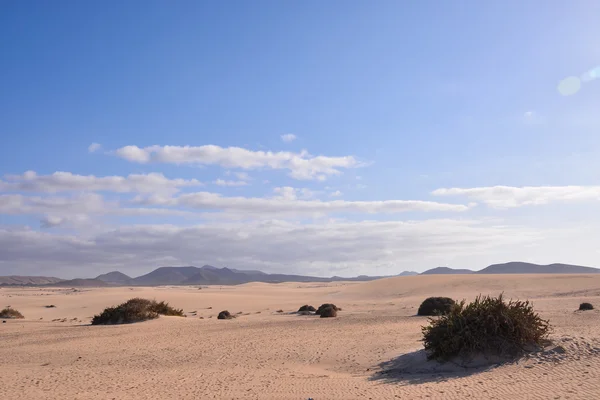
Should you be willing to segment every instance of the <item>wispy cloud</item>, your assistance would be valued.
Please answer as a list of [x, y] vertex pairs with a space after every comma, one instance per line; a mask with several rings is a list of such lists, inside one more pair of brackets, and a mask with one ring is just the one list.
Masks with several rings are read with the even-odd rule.
[[222, 186], [234, 187], [245, 186], [249, 184], [245, 181], [235, 181], [218, 179], [214, 181], [215, 185]]
[[494, 186], [492, 187], [458, 188], [443, 188], [432, 191], [432, 194], [440, 196], [463, 196], [480, 201], [493, 208], [511, 208], [535, 205], [542, 205], [557, 202], [600, 201], [600, 186], [528, 186], [522, 187], [500, 186]]
[[283, 134], [285, 135], [281, 135], [281, 137], [282, 141], [287, 142], [291, 142], [297, 139], [296, 135], [292, 134]]
[[98, 151], [102, 149], [102, 145], [97, 143], [92, 143], [88, 148], [88, 152], [91, 153], [97, 152]]
[[139, 174], [131, 174], [127, 176], [111, 176], [99, 177], [92, 175], [78, 175], [68, 172], [59, 171], [49, 175], [39, 175], [34, 171], [28, 171], [21, 175], [7, 175], [4, 180], [0, 180], [0, 191], [52, 193], [74, 191], [105, 191], [123, 193], [137, 192], [141, 193], [162, 192], [177, 192], [180, 188], [202, 186], [201, 182], [195, 179], [168, 179], [162, 173]]
[[149, 205], [192, 208], [198, 210], [220, 210], [224, 212], [272, 215], [277, 214], [282, 214], [294, 216], [309, 215], [322, 215], [345, 212], [369, 214], [375, 214], [380, 213], [389, 214], [413, 211], [430, 212], [463, 212], [469, 209], [468, 205], [441, 203], [428, 201], [412, 200], [357, 201], [333, 200], [335, 201], [307, 200], [298, 199], [298, 193], [296, 189], [288, 187], [274, 189], [279, 196], [272, 198], [238, 197], [226, 197], [217, 193], [205, 192], [189, 193], [174, 197], [162, 196], [150, 196], [144, 199], [139, 199], [137, 203]]
[[213, 145], [205, 145], [203, 146], [153, 146], [142, 148], [135, 146], [126, 146], [111, 152], [117, 156], [130, 161], [144, 164], [149, 162], [176, 164], [218, 165], [224, 168], [239, 168], [248, 170], [259, 169], [278, 169], [289, 170], [290, 177], [301, 180], [324, 180], [329, 176], [341, 174], [341, 168], [351, 168], [363, 166], [354, 156], [333, 157], [327, 156], [312, 156], [306, 150], [299, 153], [281, 151], [277, 152], [254, 151], [238, 147], [231, 147], [225, 148]]
[[[0, 227], [0, 270], [7, 271], [13, 265], [18, 265], [21, 273], [66, 267], [80, 270], [82, 264], [122, 269], [144, 265], [148, 268], [160, 265], [167, 256], [173, 265], [189, 265], [200, 260], [212, 261], [238, 268], [258, 268], [275, 272], [290, 272], [290, 268], [310, 274], [331, 275], [329, 268], [343, 267], [352, 273], [366, 266], [371, 268], [386, 262], [396, 266], [391, 270], [414, 269], [416, 263], [423, 265], [423, 255], [427, 253], [429, 260], [446, 259], [462, 254], [486, 253], [507, 247], [535, 242], [539, 238], [535, 231], [514, 227], [496, 227], [465, 220], [392, 221], [330, 222], [314, 224], [301, 224], [274, 220], [268, 221], [233, 223], [220, 222], [188, 227], [168, 225], [139, 225], [106, 230], [89, 235], [49, 234], [28, 229], [12, 230]], [[298, 248], [310, 248], [310, 252], [297, 252]], [[61, 224], [60, 220], [50, 220], [50, 224]]]

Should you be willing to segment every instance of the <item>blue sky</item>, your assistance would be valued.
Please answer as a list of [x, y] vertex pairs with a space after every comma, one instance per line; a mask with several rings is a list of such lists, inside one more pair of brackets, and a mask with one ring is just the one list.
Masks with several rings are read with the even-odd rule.
[[[599, 265], [600, 257], [589, 238], [597, 232], [598, 173], [600, 80], [599, 24], [600, 5], [589, 2], [414, 2], [284, 2], [266, 1], [211, 4], [204, 2], [22, 2], [3, 2], [0, 13], [0, 157], [0, 274], [85, 276], [116, 269], [135, 275], [161, 265], [204, 264], [321, 275], [389, 274], [444, 265], [479, 269], [490, 263], [521, 259], [534, 262], [566, 262]], [[569, 77], [582, 85], [575, 93], [565, 93], [573, 84]], [[556, 244], [575, 243], [570, 250]]]

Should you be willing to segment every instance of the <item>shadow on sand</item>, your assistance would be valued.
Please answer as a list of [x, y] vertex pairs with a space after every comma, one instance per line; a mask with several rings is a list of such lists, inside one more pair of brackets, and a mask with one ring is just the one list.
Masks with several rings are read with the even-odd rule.
[[441, 382], [456, 378], [464, 377], [491, 370], [504, 364], [510, 363], [510, 361], [504, 361], [487, 359], [482, 357], [470, 361], [466, 364], [451, 361], [443, 363], [427, 360], [427, 356], [425, 350], [420, 350], [404, 354], [393, 359], [383, 362], [378, 365], [378, 370], [368, 379], [371, 381], [381, 381], [382, 383], [411, 384], [415, 384], [433, 382]]

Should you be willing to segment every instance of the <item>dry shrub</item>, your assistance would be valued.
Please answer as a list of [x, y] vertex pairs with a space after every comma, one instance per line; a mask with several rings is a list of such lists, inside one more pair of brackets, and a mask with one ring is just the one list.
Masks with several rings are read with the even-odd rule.
[[336, 311], [342, 311], [342, 309], [333, 304], [329, 303], [325, 303], [320, 306], [319, 307], [316, 311], [316, 315], [321, 315], [322, 310], [323, 310], [326, 308], [332, 308]]
[[487, 354], [501, 356], [516, 356], [526, 351], [526, 347], [533, 345], [541, 346], [550, 332], [550, 326], [548, 321], [541, 318], [533, 309], [532, 304], [528, 301], [504, 301], [502, 295], [495, 298], [488, 296], [478, 296], [473, 302], [466, 304], [464, 300], [453, 307], [448, 314], [443, 315], [436, 319], [430, 319], [430, 324], [422, 328], [424, 346], [429, 358], [445, 361], [457, 357], [467, 358], [480, 354]]
[[579, 310], [582, 311], [593, 310], [594, 308], [592, 304], [590, 303], [581, 303], [579, 307]]
[[418, 310], [417, 315], [422, 316], [433, 316], [446, 314], [450, 312], [451, 308], [455, 305], [455, 301], [453, 299], [446, 297], [430, 297], [423, 301]]
[[320, 318], [324, 318], [337, 317], [337, 310], [333, 307], [326, 307], [321, 309], [319, 314], [320, 316]]
[[232, 315], [231, 315], [229, 311], [225, 310], [219, 313], [217, 318], [220, 319], [232, 319], [236, 317]]
[[309, 305], [304, 305], [299, 308], [298, 312], [305, 312], [303, 311], [315, 312], [316, 310], [313, 306]]
[[0, 311], [0, 318], [15, 319], [23, 319], [24, 317], [20, 312], [10, 307], [7, 307]]
[[109, 324], [120, 324], [138, 322], [158, 318], [159, 315], [174, 316], [184, 316], [183, 310], [170, 307], [169, 304], [163, 301], [159, 302], [140, 298], [134, 298], [115, 307], [108, 307], [100, 314], [93, 317], [92, 321], [92, 325]]

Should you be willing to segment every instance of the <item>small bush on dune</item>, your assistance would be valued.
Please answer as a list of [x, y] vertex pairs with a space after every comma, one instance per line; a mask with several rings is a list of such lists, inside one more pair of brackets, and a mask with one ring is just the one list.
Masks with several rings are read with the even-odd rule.
[[220, 319], [232, 319], [236, 317], [232, 315], [231, 315], [229, 311], [225, 310], [219, 313], [217, 318]]
[[445, 361], [457, 357], [467, 358], [479, 354], [487, 354], [501, 356], [516, 356], [524, 352], [527, 346], [536, 345], [542, 345], [550, 331], [550, 326], [548, 321], [541, 318], [533, 309], [532, 305], [527, 301], [504, 301], [502, 295], [496, 298], [488, 296], [484, 297], [479, 296], [471, 303], [467, 304], [463, 301], [455, 305], [448, 314], [441, 316], [437, 319], [430, 319], [430, 324], [422, 328], [424, 346], [429, 358]]
[[115, 307], [108, 307], [100, 314], [93, 317], [92, 321], [92, 325], [109, 324], [120, 324], [138, 322], [158, 318], [159, 315], [174, 316], [184, 316], [183, 310], [172, 308], [165, 301], [157, 302], [154, 300], [150, 300], [138, 298], [134, 298]]
[[316, 311], [316, 315], [321, 315], [322, 310], [326, 309], [327, 308], [332, 308], [336, 311], [342, 311], [342, 309], [333, 304], [329, 303], [325, 303], [320, 306], [319, 307]]
[[579, 307], [579, 309], [580, 311], [593, 310], [594, 308], [592, 304], [590, 303], [581, 303]]
[[422, 316], [433, 316], [446, 314], [450, 312], [451, 308], [455, 305], [455, 301], [453, 299], [446, 297], [431, 297], [423, 301], [418, 310], [417, 315]]
[[322, 308], [319, 314], [320, 316], [320, 318], [324, 318], [337, 317], [337, 310], [333, 307], [324, 307], [326, 308]]
[[304, 305], [299, 308], [298, 312], [302, 312], [306, 311], [311, 312], [315, 312], [316, 310], [313, 306], [309, 305]]
[[24, 317], [20, 312], [10, 307], [7, 307], [0, 311], [0, 318], [15, 319], [23, 319]]

